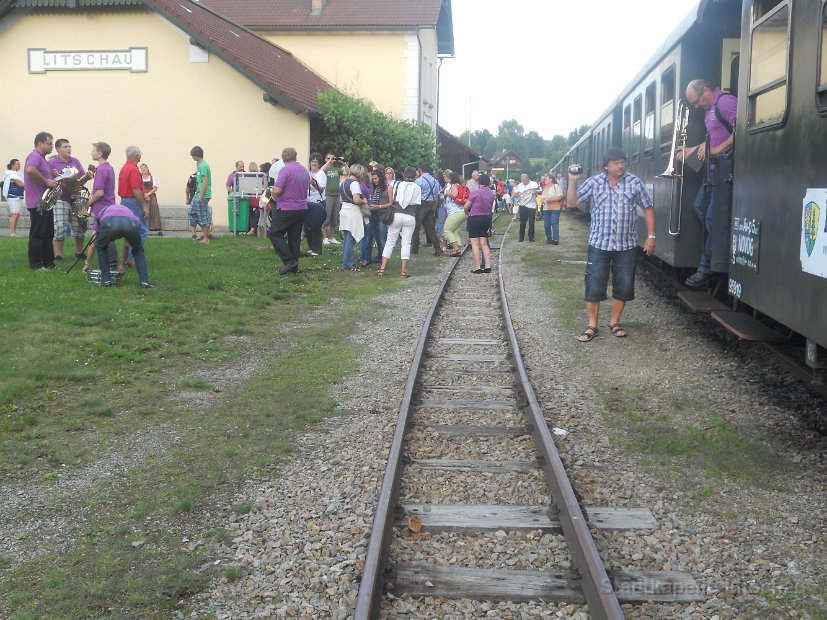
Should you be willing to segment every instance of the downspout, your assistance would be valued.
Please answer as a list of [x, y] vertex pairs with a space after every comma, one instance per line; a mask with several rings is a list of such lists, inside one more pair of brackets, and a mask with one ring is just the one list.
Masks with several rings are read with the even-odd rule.
[[422, 99], [421, 95], [422, 91], [422, 45], [420, 35], [420, 31], [419, 27], [416, 31], [416, 35], [419, 49], [418, 54], [418, 81], [417, 104], [417, 123], [422, 123]]

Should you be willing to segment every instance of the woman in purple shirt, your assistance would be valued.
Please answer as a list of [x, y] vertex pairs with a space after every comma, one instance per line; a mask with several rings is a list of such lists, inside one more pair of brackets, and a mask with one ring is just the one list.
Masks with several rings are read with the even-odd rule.
[[[469, 241], [471, 245], [474, 263], [473, 273], [478, 274], [491, 272], [490, 248], [488, 242], [489, 231], [492, 223], [492, 215], [495, 195], [490, 186], [490, 177], [486, 174], [480, 174], [479, 180], [480, 188], [472, 191], [467, 201], [465, 209], [468, 214], [467, 227]], [[480, 253], [482, 249], [483, 262], [481, 263]]]

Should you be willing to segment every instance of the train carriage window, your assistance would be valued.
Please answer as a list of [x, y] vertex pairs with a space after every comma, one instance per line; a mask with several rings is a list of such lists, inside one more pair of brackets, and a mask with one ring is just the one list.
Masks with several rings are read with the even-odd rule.
[[789, 4], [782, 2], [772, 9], [764, 13], [753, 22], [750, 59], [748, 124], [751, 129], [781, 124], [786, 114], [789, 46]]
[[623, 123], [622, 144], [623, 150], [627, 153], [629, 153], [631, 149], [631, 106], [627, 105], [624, 109], [623, 118]]
[[671, 140], [674, 129], [675, 115], [675, 96], [676, 90], [675, 81], [675, 72], [674, 65], [664, 72], [661, 78], [661, 106], [660, 117], [661, 121], [660, 138], [660, 152], [661, 156], [665, 156], [669, 154], [671, 150]]
[[817, 101], [819, 109], [823, 110], [827, 110], [827, 0], [822, 5], [822, 21], [820, 42], [819, 59]]
[[642, 98], [639, 96], [634, 99], [633, 106], [632, 137], [631, 149], [632, 153], [631, 160], [634, 164], [640, 161], [640, 150], [642, 131]]
[[656, 90], [656, 83], [652, 82], [647, 87], [645, 93], [644, 107], [645, 111], [643, 132], [644, 142], [644, 154], [646, 159], [654, 159], [655, 129], [655, 112]]

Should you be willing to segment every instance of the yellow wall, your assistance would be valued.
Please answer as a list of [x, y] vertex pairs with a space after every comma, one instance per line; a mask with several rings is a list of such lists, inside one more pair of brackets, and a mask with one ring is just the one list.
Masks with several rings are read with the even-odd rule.
[[[0, 161], [5, 164], [13, 157], [23, 160], [32, 149], [34, 135], [41, 130], [71, 140], [74, 154], [85, 166], [90, 163], [91, 142], [106, 141], [114, 148], [110, 161], [117, 171], [124, 162], [124, 147], [134, 143], [142, 149], [143, 159], [158, 178], [160, 205], [184, 205], [185, 182], [195, 165], [188, 152], [193, 145], [202, 145], [213, 173], [213, 210], [216, 227], [227, 226], [225, 179], [237, 160], [264, 162], [278, 156], [286, 145], [297, 148], [300, 162], [309, 157], [309, 118], [263, 101], [262, 90], [212, 53], [208, 63], [190, 63], [189, 37], [153, 12], [130, 13], [66, 14], [26, 14], [0, 33], [0, 80], [4, 93], [4, 119], [0, 127]], [[27, 49], [70, 50], [123, 50], [131, 46], [148, 48], [148, 70], [145, 74], [122, 71], [68, 71], [28, 74]]]
[[[416, 31], [400, 32], [277, 32], [261, 33], [267, 39], [288, 51], [337, 88], [348, 94], [370, 100], [378, 110], [402, 118], [421, 120], [423, 111], [436, 119], [436, 69], [438, 62], [436, 55], [436, 34], [434, 30], [422, 30], [417, 41]], [[426, 55], [433, 70], [430, 74], [432, 100], [423, 104], [419, 87], [423, 75], [420, 59]]]

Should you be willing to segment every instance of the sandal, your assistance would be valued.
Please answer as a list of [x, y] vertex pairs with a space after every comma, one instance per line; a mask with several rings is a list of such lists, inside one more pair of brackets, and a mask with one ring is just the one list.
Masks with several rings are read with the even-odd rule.
[[471, 272], [473, 274], [481, 274], [484, 272], [482, 268], [474, 268], [476, 269], [472, 269]]
[[595, 326], [588, 326], [578, 337], [578, 341], [584, 343], [589, 342], [598, 336], [598, 328]]
[[400, 275], [400, 277], [405, 278], [410, 278], [411, 276], [411, 274], [407, 272], [401, 272]]
[[379, 276], [383, 276], [385, 272], [385, 268], [381, 268], [377, 270], [376, 275]]
[[613, 335], [618, 338], [622, 338], [627, 336], [627, 330], [619, 324], [615, 324], [609, 325], [610, 330]]
[[455, 251], [456, 252], [451, 252], [450, 255], [452, 257], [461, 257], [461, 252]]

